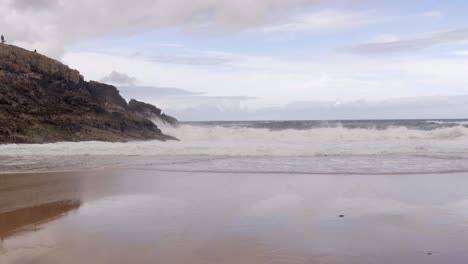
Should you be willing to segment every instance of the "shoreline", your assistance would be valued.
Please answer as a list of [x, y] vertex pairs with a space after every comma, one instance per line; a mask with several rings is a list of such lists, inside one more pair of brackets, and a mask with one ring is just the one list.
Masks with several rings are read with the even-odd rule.
[[[189, 173], [204, 173], [247, 174], [251, 173], [264, 174], [318, 175], [395, 175], [442, 174], [446, 175], [468, 172], [467, 157], [455, 157], [448, 155], [427, 156], [416, 154], [418, 155], [393, 155], [317, 156], [228, 156], [172, 155], [161, 156], [149, 155], [144, 156], [136, 155], [70, 155], [60, 156], [54, 155], [0, 156], [0, 175], [10, 174], [75, 172], [111, 170], [132, 170]], [[243, 164], [239, 168], [236, 164]]]

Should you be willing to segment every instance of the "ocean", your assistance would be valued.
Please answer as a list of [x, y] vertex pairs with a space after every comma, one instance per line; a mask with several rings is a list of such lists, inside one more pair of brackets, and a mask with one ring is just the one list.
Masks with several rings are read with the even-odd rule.
[[27, 263], [116, 263], [189, 263], [302, 264], [306, 263], [355, 264], [384, 264], [405, 263], [418, 264], [467, 264], [468, 224], [468, 120], [387, 120], [383, 121], [271, 121], [249, 122], [198, 122], [184, 123], [178, 128], [160, 126], [164, 132], [177, 137], [182, 141], [161, 142], [157, 141], [118, 143], [88, 142], [33, 145], [0, 145], [0, 263], [10, 264]]
[[14, 172], [18, 171], [65, 170], [116, 167], [135, 167], [156, 166], [162, 170], [236, 172], [296, 173], [311, 174], [384, 174], [433, 173], [468, 172], [468, 120], [352, 120], [350, 121], [244, 121], [222, 122], [184, 122], [178, 129], [157, 122], [164, 132], [181, 140], [165, 142], [154, 141], [119, 143], [89, 142], [44, 144], [40, 145], [0, 145], [0, 155], [5, 162], [2, 162], [2, 171]]

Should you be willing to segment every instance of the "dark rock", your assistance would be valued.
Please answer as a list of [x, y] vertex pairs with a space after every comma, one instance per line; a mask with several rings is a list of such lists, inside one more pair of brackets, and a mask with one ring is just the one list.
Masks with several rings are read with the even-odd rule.
[[160, 116], [162, 112], [162, 110], [158, 108], [153, 105], [135, 100], [136, 99], [131, 99], [129, 103], [128, 104], [128, 110], [135, 112], [146, 117], [146, 118], [150, 118], [154, 116]]
[[71, 69], [57, 61], [33, 52], [9, 45], [0, 45], [0, 143], [39, 143], [63, 141], [79, 141], [88, 140], [111, 141], [146, 140], [152, 139], [161, 140], [171, 139], [171, 137], [164, 135], [153, 122], [141, 115], [127, 109], [127, 104], [115, 87], [95, 82], [86, 82], [78, 71]]
[[171, 116], [164, 114], [162, 114], [161, 117], [161, 119], [165, 122], [170, 124], [174, 126], [178, 126], [179, 125], [179, 121], [175, 118]]
[[155, 118], [160, 119], [160, 120], [173, 126], [178, 126], [179, 124], [178, 120], [174, 118], [163, 113], [162, 114], [162, 110], [158, 108], [153, 105], [132, 99], [131, 99], [128, 105], [127, 109], [141, 116], [149, 119], [153, 119]]
[[1, 69], [12, 73], [29, 75], [31, 77], [38, 77], [38, 75], [48, 76], [56, 80], [62, 80], [77, 85], [83, 78], [78, 71], [70, 69], [69, 67], [57, 61], [36, 53], [32, 52], [10, 45], [2, 45], [0, 51], [0, 65]]
[[125, 99], [121, 97], [119, 92], [117, 88], [113, 86], [93, 81], [88, 82], [88, 89], [91, 94], [96, 96], [98, 97], [103, 101], [109, 104], [113, 104], [119, 106], [123, 108], [127, 108], [127, 103]]

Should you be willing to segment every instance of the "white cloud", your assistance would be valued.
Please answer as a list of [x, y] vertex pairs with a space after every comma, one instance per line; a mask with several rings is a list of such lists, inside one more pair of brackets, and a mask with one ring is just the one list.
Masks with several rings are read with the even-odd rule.
[[452, 30], [435, 32], [423, 34], [416, 34], [412, 37], [399, 39], [394, 41], [386, 42], [374, 42], [361, 44], [348, 48], [347, 51], [357, 54], [383, 54], [414, 51], [445, 44], [461, 43], [468, 40], [468, 28], [465, 27]]
[[468, 50], [456, 50], [458, 51], [454, 51], [450, 52], [451, 55], [462, 56], [468, 56]]
[[292, 102], [286, 106], [282, 106], [253, 109], [249, 107], [249, 101], [245, 99], [233, 97], [220, 98], [199, 96], [191, 97], [160, 97], [148, 99], [152, 103], [163, 108], [166, 112], [186, 121], [217, 120], [312, 120], [381, 119], [432, 119], [465, 118], [468, 111], [468, 95], [463, 96], [439, 96], [404, 98], [388, 100], [365, 100], [345, 101], [338, 104], [332, 101], [324, 102], [317, 101], [299, 102]]
[[[176, 116], [186, 116], [196, 120], [197, 111], [192, 109], [200, 109], [199, 114], [205, 116], [214, 115], [222, 108], [225, 116], [239, 117], [239, 108], [244, 118], [249, 111], [258, 111], [272, 107], [279, 109], [293, 102], [302, 101], [316, 102], [321, 101], [332, 102], [316, 113], [325, 114], [327, 107], [336, 105], [337, 101], [341, 102], [338, 109], [345, 109], [349, 106], [348, 102], [364, 99], [368, 101], [384, 100], [395, 98], [440, 95], [451, 96], [461, 94], [468, 94], [468, 77], [465, 70], [468, 66], [468, 62], [457, 58], [447, 59], [421, 57], [397, 58], [390, 60], [380, 60], [372, 58], [362, 58], [357, 61], [355, 56], [337, 55], [327, 57], [327, 61], [289, 60], [263, 56], [249, 56], [223, 53], [222, 56], [229, 58], [229, 64], [212, 67], [203, 67], [187, 64], [170, 64], [159, 61], [150, 61], [143, 57], [133, 57], [94, 53], [68, 53], [63, 59], [73, 67], [81, 69], [86, 79], [100, 79], [114, 69], [136, 78], [141, 86], [175, 87], [198, 93], [203, 93], [203, 96], [184, 96], [176, 99], [156, 98], [154, 102], [160, 107], [171, 110], [170, 113], [177, 112]], [[456, 111], [448, 106], [443, 112], [445, 116], [451, 111]], [[201, 54], [216, 54], [216, 52], [201, 52]], [[423, 113], [425, 108], [419, 108], [419, 113]], [[246, 100], [245, 96], [257, 98]], [[284, 113], [296, 112], [289, 110]]]
[[444, 12], [440, 11], [427, 11], [420, 14], [424, 17], [433, 18], [441, 18], [446, 16], [446, 14]]
[[340, 30], [353, 28], [371, 23], [377, 21], [371, 17], [371, 12], [359, 12], [349, 11], [333, 10], [329, 9], [311, 13], [303, 14], [293, 18], [285, 22], [271, 26], [263, 27], [261, 30], [265, 32], [313, 32], [321, 31]]
[[374, 42], [380, 43], [393, 42], [399, 41], [402, 39], [398, 36], [393, 34], [379, 34], [381, 35], [377, 35], [374, 39]]
[[[242, 0], [188, 0], [140, 0], [136, 2], [125, 0], [92, 0], [70, 1], [48, 0], [0, 0], [0, 27], [10, 43], [17, 44], [29, 49], [36, 48], [43, 53], [57, 57], [63, 53], [65, 46], [75, 42], [124, 30], [128, 35], [134, 30], [145, 28], [156, 29], [166, 27], [176, 27], [186, 29], [202, 29], [223, 32], [229, 32], [253, 28], [286, 18], [295, 10], [316, 5], [320, 0], [264, 0], [260, 1]], [[351, 0], [342, 0], [337, 2], [354, 2]]]
[[[381, 100], [391, 98], [420, 96], [468, 94], [467, 62], [452, 56], [443, 59], [430, 56], [393, 57], [384, 59], [352, 56], [348, 54], [313, 53], [315, 47], [310, 47], [311, 53], [307, 59], [282, 59], [266, 55], [260, 56], [211, 51], [190, 50], [190, 41], [149, 39], [150, 50], [140, 50], [128, 43], [111, 47], [100, 47], [103, 51], [65, 53], [64, 61], [81, 71], [85, 78], [127, 84], [138, 82], [141, 86], [176, 87], [203, 94], [195, 96], [189, 94], [178, 98], [176, 102], [164, 99], [163, 104], [172, 104], [175, 111], [199, 107], [208, 112], [214, 109], [225, 111], [252, 110], [287, 107], [290, 102], [305, 101], [310, 102], [322, 101], [331, 102], [334, 107], [342, 109], [351, 101], [366, 100]], [[446, 44], [461, 43], [468, 40], [468, 28], [410, 35], [400, 35], [401, 31], [393, 31], [388, 23], [377, 25], [377, 31], [395, 33], [378, 35], [374, 38], [376, 28], [374, 24], [397, 20], [401, 23], [416, 19], [426, 22], [446, 15], [439, 11], [429, 11], [402, 18], [355, 8], [356, 0], [258, 0], [190, 0], [141, 0], [136, 3], [125, 0], [89, 0], [75, 1], [53, 0], [0, 0], [0, 28], [7, 37], [7, 41], [31, 49], [36, 49], [41, 53], [60, 57], [69, 45], [114, 33], [130, 35], [137, 30], [151, 30], [165, 28], [175, 28], [193, 32], [206, 30], [212, 33], [228, 34], [241, 31], [273, 33], [301, 33], [338, 31], [341, 39], [372, 38], [371, 42], [352, 47], [347, 51], [360, 54], [383, 54], [395, 52], [410, 51]], [[366, 35], [351, 36], [351, 29], [368, 25], [370, 30], [359, 32]], [[336, 45], [335, 34], [332, 39], [323, 39], [323, 45]], [[459, 56], [468, 56], [468, 51], [458, 50], [449, 54]], [[420, 23], [414, 23], [414, 29], [423, 30]], [[232, 38], [233, 42], [247, 40]], [[256, 97], [248, 101], [245, 96]], [[109, 75], [112, 70], [118, 71]]]
[[199, 54], [195, 56], [191, 55], [178, 55], [160, 54], [156, 54], [146, 58], [152, 61], [169, 64], [193, 65], [206, 66], [213, 66], [222, 65], [226, 64], [230, 62], [230, 58], [225, 58], [218, 56], [204, 56]]
[[184, 46], [184, 45], [177, 43], [157, 43], [158, 46], [163, 47], [178, 48], [183, 48]]

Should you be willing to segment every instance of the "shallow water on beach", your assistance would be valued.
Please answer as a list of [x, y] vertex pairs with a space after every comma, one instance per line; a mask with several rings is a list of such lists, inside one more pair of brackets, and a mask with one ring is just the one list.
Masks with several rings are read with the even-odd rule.
[[468, 258], [468, 207], [468, 174], [358, 175], [322, 175], [267, 173], [176, 172], [160, 171], [156, 166], [139, 169], [106, 170], [87, 172], [0, 175], [0, 264], [56, 263], [287, 263], [338, 263], [342, 264], [385, 263], [465, 263]]

